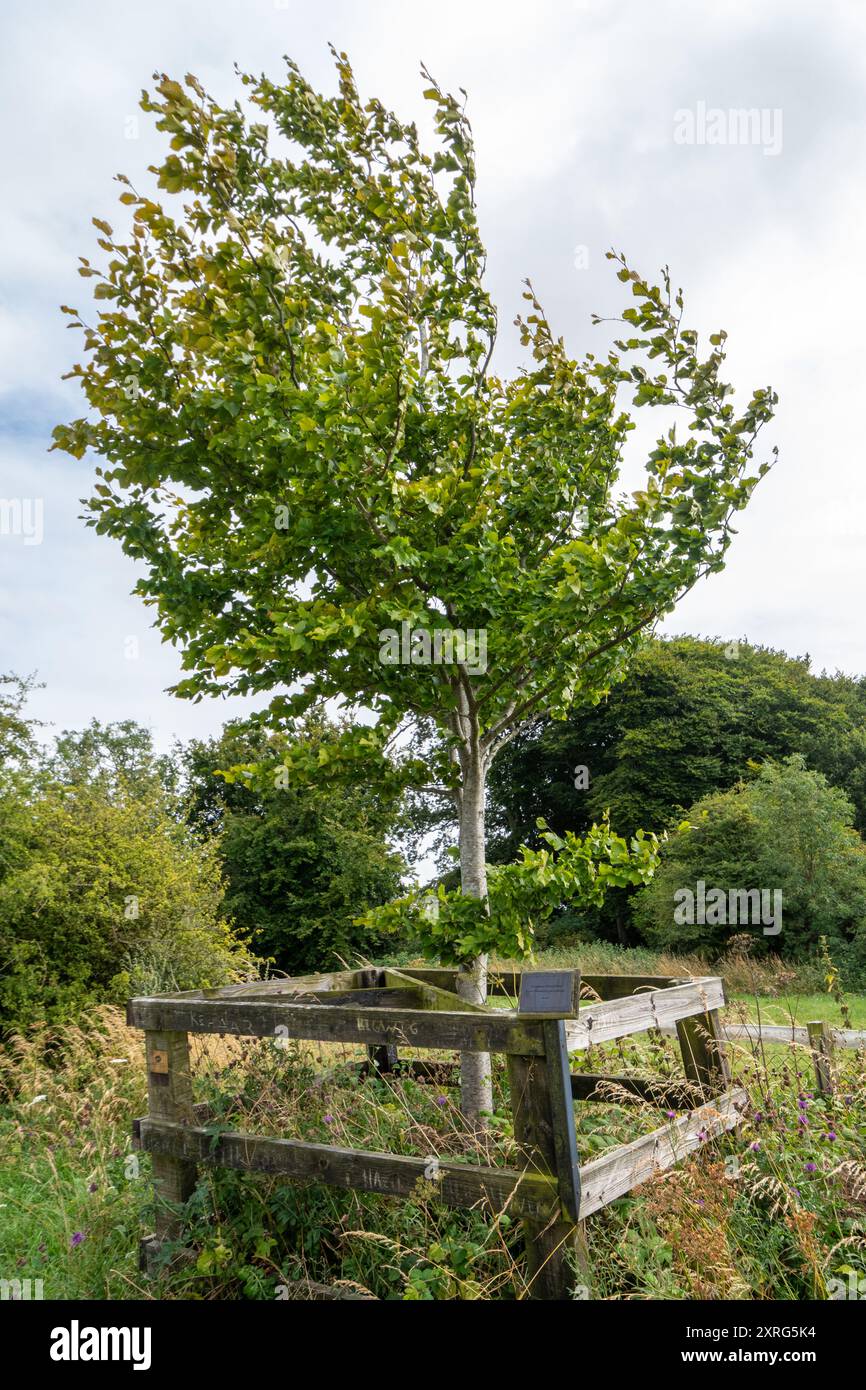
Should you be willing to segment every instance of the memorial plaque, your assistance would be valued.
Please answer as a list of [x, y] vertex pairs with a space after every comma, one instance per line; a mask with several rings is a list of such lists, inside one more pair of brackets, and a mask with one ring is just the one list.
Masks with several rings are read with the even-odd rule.
[[552, 971], [522, 971], [518, 1007], [518, 1012], [521, 1016], [539, 1018], [572, 1018], [578, 1015], [580, 973], [576, 970], [556, 970]]

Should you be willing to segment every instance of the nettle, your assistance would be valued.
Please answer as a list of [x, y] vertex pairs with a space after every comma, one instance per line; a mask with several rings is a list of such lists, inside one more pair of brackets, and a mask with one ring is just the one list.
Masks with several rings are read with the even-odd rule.
[[[359, 97], [346, 55], [335, 53], [339, 90], [330, 97], [316, 93], [290, 60], [283, 82], [244, 75], [247, 104], [221, 107], [189, 76], [183, 84], [162, 76], [142, 101], [170, 145], [151, 194], [119, 175], [133, 227], [123, 236], [96, 220], [104, 261], [80, 267], [95, 282], [96, 322], [65, 309], [84, 334], [86, 361], [73, 369], [89, 401], [90, 414], [55, 430], [55, 445], [80, 458], [90, 448], [104, 461], [88, 509], [90, 526], [117, 539], [146, 572], [136, 587], [167, 639], [181, 647], [186, 675], [174, 689], [181, 696], [272, 693], [268, 717], [289, 726], [317, 701], [373, 712], [376, 726], [332, 759], [343, 774], [366, 775], [370, 738], [383, 750], [409, 720], [436, 729], [435, 780], [458, 818], [462, 896], [452, 910], [459, 939], [441, 943], [461, 964], [461, 993], [477, 1001], [485, 995], [485, 949], [497, 943], [487, 912], [484, 817], [486, 775], [498, 752], [536, 712], [561, 717], [576, 700], [595, 702], [623, 675], [639, 638], [702, 576], [722, 567], [734, 517], [768, 464], [752, 468], [753, 446], [777, 399], [770, 388], [758, 390], [738, 413], [720, 376], [725, 334], [714, 334], [704, 357], [667, 275], [654, 287], [613, 256], [632, 301], [620, 318], [630, 334], [600, 357], [570, 358], [529, 285], [517, 324], [528, 365], [509, 381], [493, 372], [498, 314], [484, 284], [486, 256], [477, 221], [474, 147], [463, 105], [424, 73], [436, 131], [435, 152], [424, 152], [416, 126]], [[486, 632], [486, 669], [470, 673], [465, 663], [383, 663], [379, 633], [405, 623], [413, 629]], [[634, 422], [618, 401], [623, 390], [633, 404], [682, 413], [684, 429], [668, 428], [649, 452], [643, 489], [625, 497], [615, 491], [623, 447]], [[484, 1071], [465, 1063], [464, 1103], [473, 1112], [490, 1099]], [[588, 857], [599, 865], [619, 844], [602, 831]], [[647, 850], [637, 847], [635, 872], [642, 874]]]

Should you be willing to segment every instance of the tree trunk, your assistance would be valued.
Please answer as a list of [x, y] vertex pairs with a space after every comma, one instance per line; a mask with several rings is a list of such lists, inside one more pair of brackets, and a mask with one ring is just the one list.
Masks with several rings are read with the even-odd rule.
[[[487, 891], [485, 848], [485, 771], [480, 754], [475, 753], [465, 764], [463, 781], [459, 839], [462, 892], [467, 896], [486, 899]], [[465, 1053], [461, 1057], [461, 1102], [464, 1115], [481, 1129], [485, 1124], [483, 1113], [493, 1110], [490, 1054]], [[487, 956], [483, 955], [458, 972], [457, 991], [461, 998], [473, 1003], [484, 1004], [487, 993]]]
[[624, 947], [628, 945], [627, 932], [626, 932], [624, 916], [624, 906], [622, 898], [620, 894], [616, 894], [616, 903], [615, 907], [617, 936], [619, 944]]

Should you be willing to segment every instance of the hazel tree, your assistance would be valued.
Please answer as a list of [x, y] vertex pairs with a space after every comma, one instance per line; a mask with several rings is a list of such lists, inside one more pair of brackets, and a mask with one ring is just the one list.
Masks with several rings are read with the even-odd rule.
[[[245, 101], [221, 107], [191, 75], [182, 83], [160, 75], [141, 101], [168, 142], [151, 193], [118, 176], [129, 232], [95, 219], [104, 260], [82, 259], [80, 274], [95, 281], [96, 320], [63, 308], [84, 335], [85, 361], [73, 368], [89, 403], [88, 415], [55, 429], [55, 447], [101, 458], [87, 521], [144, 566], [137, 588], [166, 639], [183, 649], [179, 696], [269, 693], [268, 718], [287, 727], [318, 701], [372, 712], [376, 727], [351, 730], [335, 763], [348, 776], [411, 721], [438, 732], [426, 779], [452, 799], [458, 824], [462, 897], [460, 993], [479, 1001], [486, 990], [485, 932], [467, 929], [487, 916], [484, 814], [486, 776], [498, 752], [530, 716], [564, 714], [575, 701], [596, 702], [623, 675], [638, 641], [699, 578], [723, 567], [734, 517], [769, 464], [752, 464], [756, 439], [777, 399], [767, 386], [738, 411], [721, 376], [725, 334], [713, 334], [704, 356], [667, 273], [653, 286], [611, 252], [629, 300], [610, 350], [572, 359], [527, 282], [518, 328], [527, 364], [509, 380], [494, 373], [498, 315], [485, 285], [486, 255], [477, 219], [475, 152], [464, 105], [422, 70], [435, 122], [434, 150], [425, 152], [416, 125], [359, 96], [347, 57], [335, 51], [337, 94], [319, 95], [289, 59], [283, 82], [241, 74]], [[635, 409], [662, 406], [664, 423], [646, 459], [643, 489], [623, 496], [616, 484]], [[464, 1105], [484, 1106], [484, 1077], [464, 1070]], [[600, 834], [588, 860], [621, 858], [622, 848]], [[394, 632], [409, 632], [409, 660], [394, 660]], [[484, 634], [484, 661], [467, 659], [469, 634]]]

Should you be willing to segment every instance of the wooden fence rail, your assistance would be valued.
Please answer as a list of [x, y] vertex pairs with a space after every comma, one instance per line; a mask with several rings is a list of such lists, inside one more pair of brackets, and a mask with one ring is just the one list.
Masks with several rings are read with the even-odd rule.
[[[725, 1041], [800, 1046], [810, 1052], [815, 1076], [815, 1087], [819, 1094], [831, 1095], [835, 1088], [833, 1061], [835, 1049], [866, 1049], [866, 1031], [835, 1028], [825, 1021], [817, 1019], [802, 1026], [793, 1024], [773, 1025], [763, 1023], [727, 1024], [721, 1025], [721, 1035]], [[661, 1031], [668, 1033], [676, 1032], [674, 1027], [666, 1026]]]
[[[811, 1046], [809, 1027], [790, 1024], [784, 1025], [770, 1025], [762, 1023], [726, 1024], [722, 1025], [725, 1038], [732, 1040], [749, 1040], [776, 1043], [794, 1043], [807, 1047]], [[866, 1031], [840, 1029], [827, 1024], [828, 1033], [835, 1047], [843, 1049], [859, 1049], [866, 1048]]]

